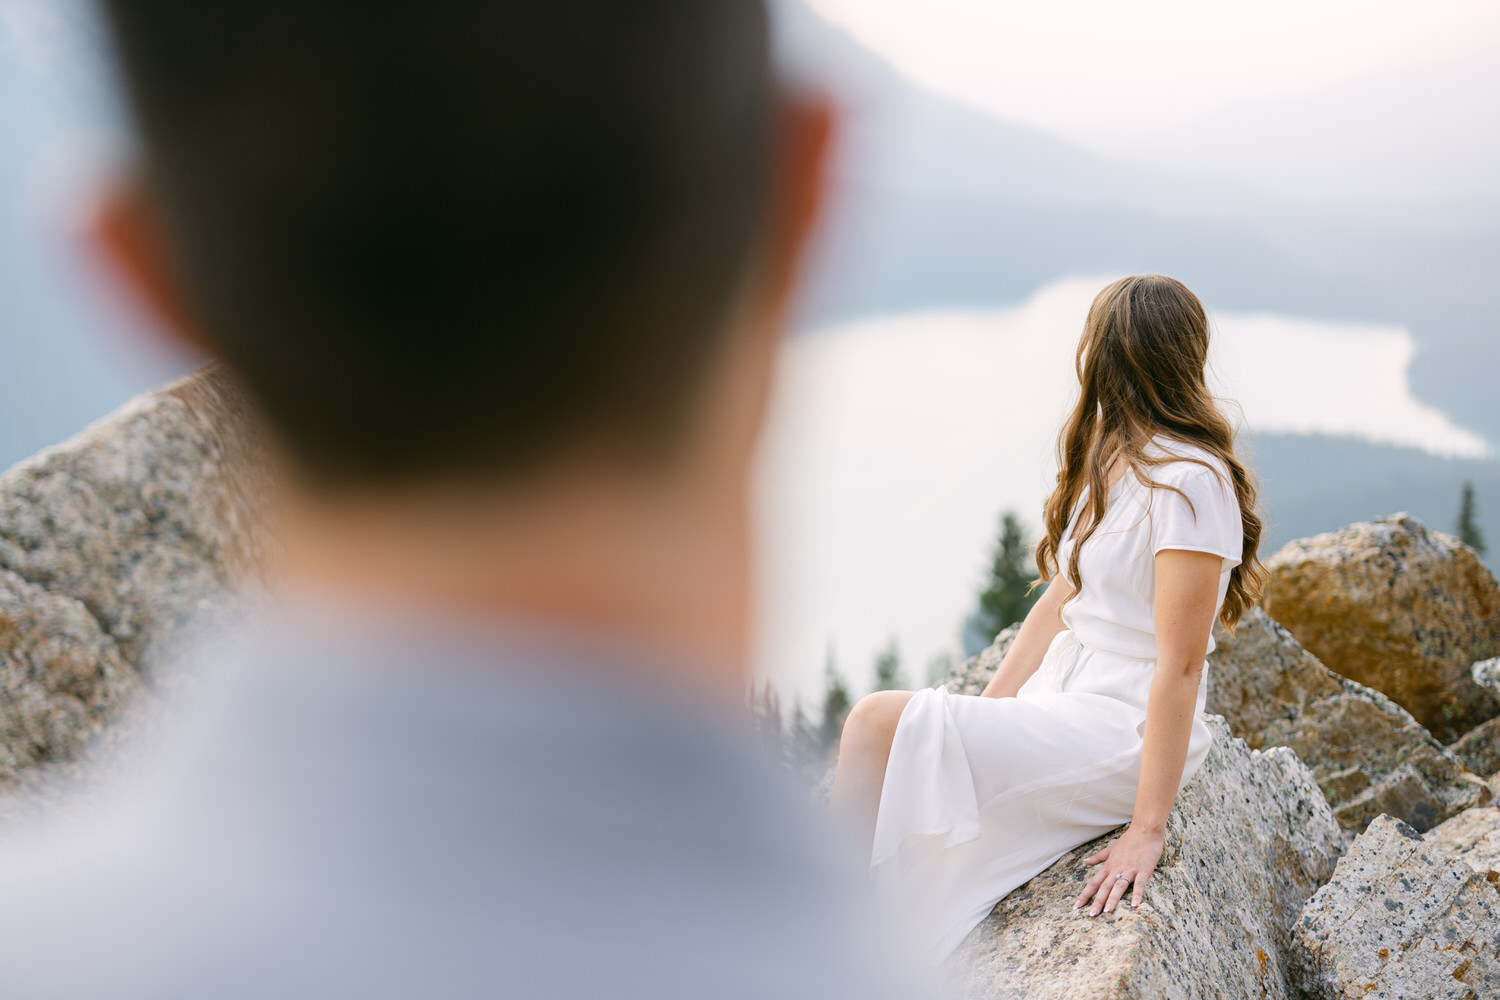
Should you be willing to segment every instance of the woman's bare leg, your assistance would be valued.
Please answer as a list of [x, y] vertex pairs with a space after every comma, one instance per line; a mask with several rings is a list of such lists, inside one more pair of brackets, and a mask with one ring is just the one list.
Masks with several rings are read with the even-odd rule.
[[868, 852], [873, 843], [874, 831], [884, 777], [899, 718], [915, 691], [881, 691], [865, 696], [852, 708], [843, 728], [829, 805], [850, 824], [862, 848]]

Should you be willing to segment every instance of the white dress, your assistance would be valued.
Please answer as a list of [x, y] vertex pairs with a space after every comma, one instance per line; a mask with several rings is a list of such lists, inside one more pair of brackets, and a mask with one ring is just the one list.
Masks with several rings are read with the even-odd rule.
[[[1240, 560], [1243, 539], [1241, 513], [1222, 463], [1200, 448], [1160, 439], [1152, 447], [1205, 459], [1225, 478], [1194, 462], [1174, 461], [1148, 470], [1154, 480], [1180, 488], [1193, 506], [1171, 490], [1148, 489], [1128, 470], [1113, 488], [1101, 524], [1080, 553], [1081, 590], [1061, 611], [1064, 624], [1035, 672], [1012, 699], [954, 695], [942, 687], [916, 692], [899, 719], [882, 788], [870, 865], [879, 886], [895, 900], [919, 947], [935, 961], [949, 955], [1000, 899], [1075, 847], [1120, 826], [1131, 818], [1140, 768], [1147, 700], [1156, 654], [1153, 614], [1154, 555], [1165, 548], [1206, 551], [1223, 557], [1217, 602], [1222, 605], [1231, 570]], [[1205, 667], [1181, 784], [1201, 766], [1212, 736], [1201, 719], [1208, 685]], [[1058, 560], [1065, 568], [1072, 552], [1071, 522]]]

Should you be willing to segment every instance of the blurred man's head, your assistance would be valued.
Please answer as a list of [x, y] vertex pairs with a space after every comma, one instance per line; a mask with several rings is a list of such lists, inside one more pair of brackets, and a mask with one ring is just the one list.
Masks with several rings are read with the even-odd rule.
[[651, 453], [673, 445], [766, 242], [777, 107], [762, 0], [504, 0], [306, 3], [277, 0], [225, 0], [185, 6], [160, 0], [106, 0], [145, 149], [145, 180], [160, 209], [185, 305], [209, 347], [243, 377], [305, 473], [330, 482], [395, 480], [432, 475], [518, 475], [583, 441]]
[[763, 0], [223, 0], [185, 5], [158, 0], [104, 0], [143, 144], [139, 183], [107, 207], [101, 228], [114, 256], [165, 317], [229, 365], [255, 397], [302, 484], [332, 496], [391, 494], [443, 484], [520, 490], [559, 467], [582, 462], [639, 472], [695, 462], [707, 476], [742, 477], [761, 417], [774, 338], [797, 257], [814, 214], [825, 119], [782, 98], [774, 85]]

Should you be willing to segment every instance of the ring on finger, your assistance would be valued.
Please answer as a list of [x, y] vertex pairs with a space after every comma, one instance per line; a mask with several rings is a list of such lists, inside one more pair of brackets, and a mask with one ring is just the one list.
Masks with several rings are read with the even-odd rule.
[[1114, 876], [1114, 880], [1123, 880], [1127, 882], [1131, 881], [1131, 876], [1124, 873], [1119, 873]]

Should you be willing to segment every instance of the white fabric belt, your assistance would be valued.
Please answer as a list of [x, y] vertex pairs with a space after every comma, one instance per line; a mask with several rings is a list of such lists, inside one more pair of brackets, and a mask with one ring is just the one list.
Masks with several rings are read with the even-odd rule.
[[1051, 670], [1054, 689], [1060, 691], [1065, 690], [1067, 683], [1076, 671], [1083, 647], [1072, 629], [1065, 628], [1055, 636], [1052, 644], [1053, 648], [1048, 655], [1055, 653], [1055, 658]]

